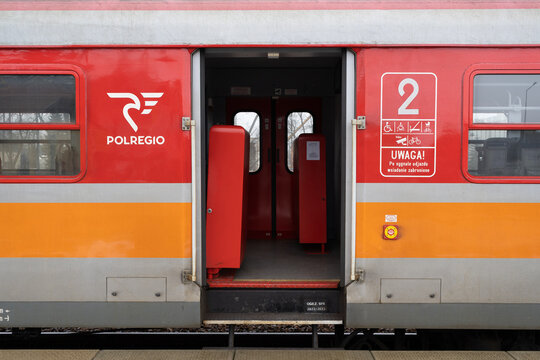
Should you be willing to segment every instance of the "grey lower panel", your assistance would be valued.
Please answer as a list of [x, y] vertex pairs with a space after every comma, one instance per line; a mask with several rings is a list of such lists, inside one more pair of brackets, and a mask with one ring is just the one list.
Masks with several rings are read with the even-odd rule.
[[540, 304], [348, 304], [346, 326], [357, 328], [405, 328], [428, 329], [540, 329]]
[[129, 327], [134, 328], [190, 327], [200, 327], [200, 302], [175, 302], [157, 303], [141, 302], [137, 303], [129, 302], [117, 302], [113, 303], [99, 302], [1, 302], [0, 307], [1, 315], [0, 328], [23, 327], [71, 327], [94, 328], [98, 327], [117, 328]]
[[[537, 283], [540, 276], [540, 259], [462, 258], [357, 258], [357, 267], [365, 270], [365, 281], [354, 283], [347, 288], [347, 298], [349, 303], [369, 304], [389, 302], [398, 303], [438, 302], [448, 304], [462, 303], [467, 304], [485, 303], [498, 304], [507, 304], [520, 303], [525, 304], [540, 303], [540, 288]], [[408, 283], [409, 280], [421, 280], [423, 279], [440, 279], [441, 286], [434, 299], [429, 298], [430, 292], [422, 294], [425, 289], [416, 282]], [[392, 279], [403, 282], [403, 287], [408, 289], [406, 293], [392, 293], [392, 298], [388, 300], [383, 284], [386, 279]], [[439, 295], [441, 300], [436, 300]], [[427, 301], [422, 301], [422, 296]]]
[[[133, 279], [154, 278], [166, 278], [166, 291], [161, 291], [161, 297], [154, 297], [154, 291], [148, 295], [155, 301], [182, 302], [199, 302], [200, 296], [200, 288], [192, 283], [184, 284], [182, 280], [182, 270], [191, 268], [191, 259], [187, 258], [0, 258], [0, 309], [4, 302], [99, 302], [111, 300], [111, 291], [120, 291], [115, 301], [128, 301], [121, 295], [125, 293], [117, 288], [107, 290], [108, 279], [115, 278]], [[137, 292], [131, 292], [131, 301], [149, 301], [149, 297], [137, 297]]]

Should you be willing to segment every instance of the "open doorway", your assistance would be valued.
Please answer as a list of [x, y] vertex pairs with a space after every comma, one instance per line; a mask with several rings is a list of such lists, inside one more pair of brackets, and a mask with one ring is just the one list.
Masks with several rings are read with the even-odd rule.
[[[208, 269], [206, 283], [211, 288], [281, 288], [338, 289], [343, 269], [341, 218], [342, 214], [342, 140], [344, 136], [342, 126], [342, 49], [265, 49], [206, 49], [204, 62], [206, 139], [208, 145], [212, 142], [211, 129], [215, 126], [240, 126], [249, 134], [246, 198], [244, 208], [246, 235], [244, 247], [236, 248], [241, 254], [238, 266]], [[299, 181], [295, 158], [295, 143], [301, 134], [317, 150], [310, 156], [325, 165], [303, 181]], [[323, 215], [301, 220], [299, 193], [302, 186], [309, 186], [318, 181], [324, 189], [313, 206], [324, 209]], [[300, 229], [302, 221], [304, 226], [316, 228], [324, 222], [323, 230], [303, 241]]]

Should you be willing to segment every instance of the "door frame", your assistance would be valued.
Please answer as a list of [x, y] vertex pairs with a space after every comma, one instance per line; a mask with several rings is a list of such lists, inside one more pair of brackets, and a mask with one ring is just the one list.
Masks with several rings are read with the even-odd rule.
[[[340, 277], [343, 287], [351, 281], [351, 274], [356, 272], [357, 266], [354, 251], [356, 244], [356, 204], [358, 200], [356, 190], [357, 185], [356, 178], [352, 179], [352, 140], [353, 130], [350, 122], [356, 118], [356, 84], [357, 54], [352, 49], [344, 48], [342, 54], [341, 85], [342, 89], [340, 129], [341, 135], [341, 186], [340, 207], [342, 212], [340, 227], [340, 241], [342, 272]], [[196, 50], [192, 54], [192, 118], [197, 124], [195, 128], [196, 144], [196, 152], [195, 156], [197, 183], [196, 197], [197, 203], [195, 221], [196, 225], [197, 273], [197, 283], [202, 286], [206, 285], [205, 252], [201, 250], [205, 248], [205, 224], [206, 208], [201, 205], [206, 203], [205, 192], [201, 190], [206, 188], [206, 168], [203, 164], [202, 159], [206, 159], [206, 135], [205, 97], [205, 48]]]
[[[195, 234], [192, 246], [196, 254], [192, 254], [192, 259], [195, 263], [195, 284], [200, 287], [206, 285], [206, 273], [205, 262], [206, 254], [205, 233], [206, 225], [205, 221], [206, 207], [206, 191], [201, 190], [206, 188], [206, 166], [203, 166], [203, 159], [206, 159], [206, 131], [205, 100], [205, 82], [204, 49], [198, 49], [193, 52], [191, 58], [191, 119], [195, 124], [194, 128], [195, 142], [195, 154], [191, 154], [194, 163], [192, 171], [192, 199], [195, 203], [194, 205], [192, 201], [192, 234]], [[192, 274], [192, 268], [188, 271]], [[188, 280], [183, 276], [184, 281]]]
[[356, 171], [353, 178], [353, 156], [353, 152], [357, 150], [352, 148], [353, 142], [352, 136], [357, 134], [353, 131], [352, 120], [356, 118], [356, 60], [357, 62], [356, 53], [349, 49], [344, 49], [342, 59], [342, 100], [341, 139], [343, 139], [341, 146], [342, 155], [341, 160], [341, 211], [345, 216], [341, 216], [341, 263], [343, 264], [341, 278], [343, 286], [353, 281], [352, 276], [357, 272], [356, 257], [356, 231], [357, 227], [356, 214], [356, 207], [357, 199], [356, 188], [357, 184], [356, 177]]

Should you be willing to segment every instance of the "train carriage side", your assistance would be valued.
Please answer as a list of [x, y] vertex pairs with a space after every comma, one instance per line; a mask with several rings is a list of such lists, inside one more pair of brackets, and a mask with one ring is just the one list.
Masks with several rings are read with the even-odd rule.
[[[256, 17], [208, 3], [201, 7], [190, 2], [156, 2], [161, 12], [147, 2], [106, 5], [75, 2], [36, 10], [15, 1], [5, 6], [0, 32], [0, 203], [3, 209], [0, 263], [0, 327], [198, 327], [202, 323], [328, 323], [360, 328], [540, 328], [540, 293], [536, 284], [540, 274], [538, 233], [540, 165], [540, 53], [537, 40], [539, 10], [520, 5], [464, 2], [441, 8], [436, 3], [412, 4], [412, 8], [360, 2], [304, 2], [310, 9], [301, 11], [286, 2], [247, 6]], [[205, 272], [206, 214], [217, 214], [206, 203], [207, 172], [211, 125], [243, 126], [259, 130], [258, 159], [248, 177], [262, 189], [248, 199], [250, 231], [264, 245], [299, 239], [294, 218], [294, 143], [285, 125], [295, 124], [327, 139], [326, 146], [313, 136], [311, 161], [326, 158], [326, 216], [331, 270], [301, 249], [302, 259], [316, 260], [293, 273], [271, 263], [288, 259], [288, 265], [304, 266], [284, 253], [270, 257], [261, 246], [265, 278], [221, 279], [212, 282]], [[283, 317], [282, 305], [293, 306], [294, 317]], [[245, 143], [247, 133], [235, 127]], [[65, 31], [75, 23], [81, 31]], [[489, 24], [490, 33], [475, 24]], [[272, 310], [261, 316], [263, 304]]]
[[535, 284], [540, 274], [540, 237], [535, 229], [540, 210], [538, 166], [540, 159], [540, 89], [538, 85], [540, 54], [538, 48], [366, 48], [357, 50], [357, 115], [367, 115], [367, 128], [357, 132], [356, 237], [355, 257], [357, 270], [365, 271], [365, 280], [348, 288], [347, 325], [357, 327], [476, 328], [538, 328], [540, 324], [539, 310], [540, 292]]
[[200, 326], [199, 287], [182, 283], [182, 271], [192, 272], [191, 187], [190, 145], [189, 131], [181, 131], [181, 117], [191, 114], [191, 55], [188, 49], [103, 48], [35, 49], [0, 49], [0, 133], [2, 226], [0, 269], [0, 291], [1, 326], [16, 327], [141, 327]]

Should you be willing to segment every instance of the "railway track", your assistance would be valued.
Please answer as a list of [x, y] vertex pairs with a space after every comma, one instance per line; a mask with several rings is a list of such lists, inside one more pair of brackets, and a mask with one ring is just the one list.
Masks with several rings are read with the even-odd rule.
[[417, 332], [410, 330], [359, 330], [345, 329], [342, 334], [338, 326], [337, 332], [327, 327], [314, 330], [306, 327], [252, 326], [240, 326], [236, 328], [227, 328], [223, 326], [212, 326], [195, 330], [191, 329], [146, 330], [126, 329], [113, 331], [105, 329], [94, 330], [66, 329], [59, 330], [15, 329], [0, 332], [0, 349], [114, 349], [119, 350], [162, 349], [255, 348], [305, 348], [360, 350], [418, 350], [447, 351], [451, 350], [462, 351], [533, 351], [540, 350], [540, 331], [425, 331]]

